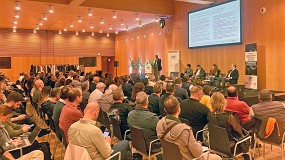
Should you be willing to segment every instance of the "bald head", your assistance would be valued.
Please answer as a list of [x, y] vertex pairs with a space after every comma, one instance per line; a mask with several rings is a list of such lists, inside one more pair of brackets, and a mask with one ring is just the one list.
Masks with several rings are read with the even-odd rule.
[[191, 98], [195, 99], [199, 101], [200, 101], [203, 95], [202, 87], [197, 85], [196, 85], [192, 87], [190, 91], [191, 95]]
[[231, 86], [227, 88], [227, 93], [229, 97], [236, 97], [237, 95], [237, 88], [235, 86]]
[[35, 81], [35, 87], [38, 89], [42, 89], [44, 86], [44, 84], [42, 80], [39, 79]]
[[90, 120], [97, 120], [100, 110], [100, 108], [97, 102], [90, 102], [90, 104], [89, 102], [84, 110], [84, 115], [83, 119]]

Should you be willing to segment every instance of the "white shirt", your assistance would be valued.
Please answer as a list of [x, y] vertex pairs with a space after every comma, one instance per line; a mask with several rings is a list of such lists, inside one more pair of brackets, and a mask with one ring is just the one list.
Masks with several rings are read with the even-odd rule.
[[90, 95], [88, 102], [88, 103], [93, 102], [98, 102], [98, 98], [99, 100], [101, 98], [103, 94], [99, 89], [95, 89]]
[[232, 69], [230, 73], [228, 74], [228, 78], [231, 78], [231, 74], [235, 69], [236, 68]]
[[199, 69], [198, 71], [197, 69], [196, 76], [199, 76], [201, 69]]

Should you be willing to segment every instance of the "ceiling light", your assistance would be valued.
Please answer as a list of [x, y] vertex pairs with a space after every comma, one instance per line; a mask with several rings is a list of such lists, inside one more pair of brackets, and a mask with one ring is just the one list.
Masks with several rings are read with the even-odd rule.
[[136, 13], [135, 16], [136, 16], [135, 20], [138, 21], [139, 21], [138, 13]]
[[19, 18], [20, 16], [19, 15], [19, 11], [16, 11], [15, 14], [15, 18]]
[[43, 25], [42, 20], [39, 20], [39, 25], [42, 26]]
[[117, 12], [115, 11], [113, 11], [113, 18], [116, 19], [117, 17]]
[[82, 28], [82, 32], [86, 32], [85, 28]]
[[92, 10], [90, 7], [88, 10], [88, 16], [92, 16], [93, 15]]
[[100, 53], [96, 54], [99, 56], [100, 56]]
[[94, 32], [93, 33], [92, 31], [91, 36], [94, 36]]
[[67, 31], [67, 27], [64, 27], [63, 31], [64, 29], [65, 33]]
[[76, 31], [75, 35], [79, 35], [78, 31]]
[[101, 30], [100, 28], [99, 33], [103, 33], [102, 28]]
[[44, 13], [43, 18], [43, 20], [47, 20], [47, 13]]
[[139, 21], [139, 27], [142, 27], [142, 23], [143, 22]]
[[125, 25], [124, 24], [124, 22], [122, 18], [121, 20], [121, 26]]
[[16, 32], [16, 28], [13, 28], [13, 32]]
[[36, 29], [39, 30], [39, 25], [36, 25]]
[[18, 23], [16, 18], [15, 17], [13, 23], [16, 24]]
[[118, 34], [118, 30], [117, 31], [116, 29], [115, 34]]
[[54, 6], [53, 5], [49, 5], [49, 13], [53, 13], [54, 11]]
[[113, 25], [109, 24], [109, 30], [112, 30], [112, 26]]
[[21, 2], [17, 1], [15, 3], [15, 8], [16, 10], [20, 10], [20, 3]]
[[109, 33], [107, 33], [107, 37], [109, 37]]
[[102, 17], [100, 20], [100, 24], [104, 24], [104, 19]]
[[13, 28], [18, 28], [15, 26], [13, 26]]
[[78, 16], [78, 22], [81, 23], [82, 21], [82, 17], [80, 16]]
[[37, 30], [35, 29], [33, 29], [33, 33], [37, 33]]
[[73, 28], [74, 27], [73, 22], [71, 20], [70, 27]]
[[129, 29], [127, 25], [126, 26], [126, 31], [130, 30]]
[[59, 32], [60, 36], [62, 33], [62, 31], [60, 29]]
[[90, 25], [91, 30], [92, 29], [94, 28], [93, 23], [90, 24]]

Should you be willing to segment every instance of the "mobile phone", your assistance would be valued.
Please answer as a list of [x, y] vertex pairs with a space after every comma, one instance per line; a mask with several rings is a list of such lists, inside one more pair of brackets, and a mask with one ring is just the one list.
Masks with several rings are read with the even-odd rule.
[[35, 125], [33, 124], [29, 125], [29, 127], [31, 128]]
[[108, 135], [109, 137], [109, 132], [104, 132], [103, 134], [105, 139]]

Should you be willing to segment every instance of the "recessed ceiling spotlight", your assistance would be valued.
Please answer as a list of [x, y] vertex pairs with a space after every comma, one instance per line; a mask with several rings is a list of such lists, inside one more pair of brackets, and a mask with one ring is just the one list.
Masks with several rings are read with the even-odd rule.
[[139, 21], [139, 27], [142, 27], [142, 23], [143, 22]]
[[67, 31], [67, 27], [63, 27], [65, 28], [62, 30], [66, 32]]
[[99, 33], [103, 33], [102, 28], [101, 30], [100, 28]]
[[155, 22], [159, 22], [159, 16], [157, 14], [155, 17]]
[[16, 24], [18, 23], [16, 18], [14, 18], [13, 23]]
[[39, 25], [42, 26], [43, 24], [42, 20], [40, 18], [39, 23]]
[[136, 16], [135, 20], [138, 21], [139, 21], [138, 13], [136, 13], [135, 16]]
[[109, 37], [109, 33], [107, 33], [107, 37]]
[[53, 5], [49, 5], [49, 13], [54, 13], [54, 6]]
[[94, 28], [93, 23], [90, 24], [90, 25], [91, 30], [92, 29]]
[[19, 18], [20, 16], [19, 15], [19, 11], [16, 11], [15, 14], [15, 18]]
[[70, 27], [73, 28], [74, 26], [72, 20], [70, 23]]
[[75, 35], [79, 35], [78, 30], [77, 32], [76, 30]]
[[85, 27], [83, 27], [82, 30], [82, 32], [86, 32]]
[[113, 18], [116, 19], [117, 17], [117, 12], [115, 11], [113, 11]]
[[60, 36], [62, 33], [62, 31], [60, 29], [59, 32]]
[[104, 24], [104, 19], [102, 17], [100, 20], [100, 24]]
[[43, 16], [43, 20], [47, 20], [47, 13], [44, 13]]
[[124, 24], [124, 20], [122, 18], [121, 20], [121, 26], [125, 25]]
[[109, 24], [109, 30], [112, 30], [112, 26], [113, 25]]
[[17, 28], [17, 26], [13, 26], [13, 28]]
[[126, 31], [130, 30], [129, 29], [127, 25], [126, 26]]
[[94, 36], [94, 32], [93, 33], [92, 31], [91, 36]]
[[35, 29], [33, 29], [33, 33], [37, 33], [37, 30]]
[[39, 25], [36, 25], [36, 29], [39, 30]]
[[21, 2], [17, 1], [15, 3], [15, 8], [16, 10], [20, 10], [20, 3]]
[[88, 10], [88, 16], [92, 16], [93, 15], [92, 10], [90, 7]]
[[115, 34], [118, 34], [118, 30], [117, 31], [116, 29]]
[[81, 23], [82, 21], [82, 17], [80, 16], [78, 16], [78, 22]]
[[13, 28], [13, 32], [16, 32], [16, 28]]

